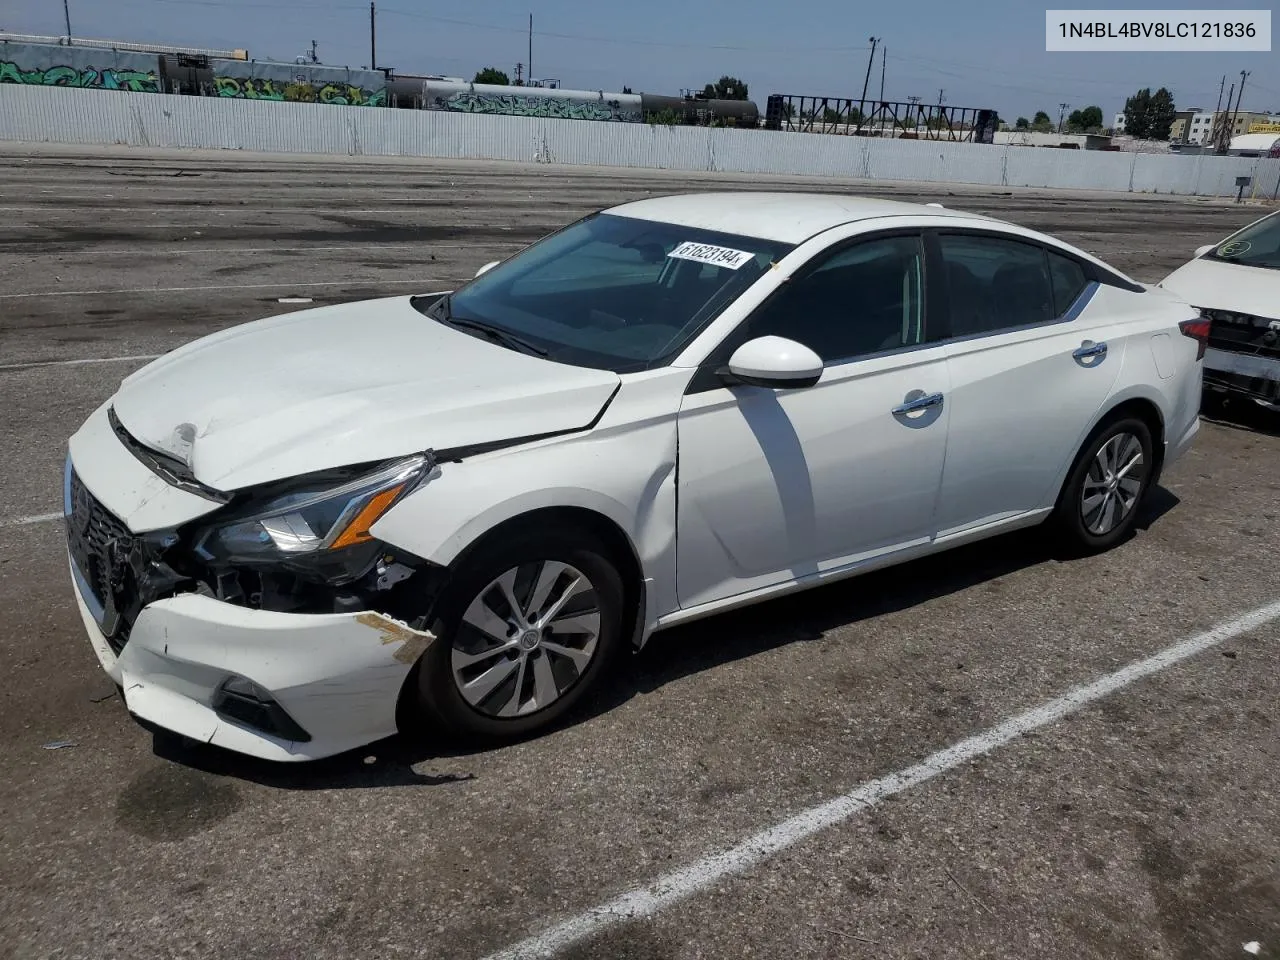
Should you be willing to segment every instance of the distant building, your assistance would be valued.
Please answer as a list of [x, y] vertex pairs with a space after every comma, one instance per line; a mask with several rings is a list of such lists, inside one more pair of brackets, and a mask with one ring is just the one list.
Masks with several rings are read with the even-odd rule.
[[1125, 126], [1126, 122], [1125, 115], [1123, 112], [1115, 114], [1112, 126], [1113, 132], [1117, 134], [1123, 134], [1125, 131]]
[[1193, 114], [1188, 125], [1184, 138], [1188, 143], [1203, 144], [1209, 139], [1213, 126], [1215, 113], [1200, 111]]
[[[1239, 112], [1223, 110], [1201, 115], [1204, 119], [1200, 128], [1204, 132], [1199, 139], [1191, 139], [1190, 142], [1207, 143], [1211, 142], [1215, 131], [1222, 127], [1228, 130], [1228, 137], [1235, 137], [1252, 132], [1269, 132], [1269, 125], [1278, 122], [1280, 118], [1264, 112]], [[1262, 127], [1255, 131], [1254, 127]]]
[[1195, 117], [1204, 113], [1200, 108], [1192, 108], [1185, 110], [1176, 111], [1174, 121], [1171, 127], [1169, 137], [1170, 141], [1179, 142], [1189, 141], [1193, 126], [1192, 122]]

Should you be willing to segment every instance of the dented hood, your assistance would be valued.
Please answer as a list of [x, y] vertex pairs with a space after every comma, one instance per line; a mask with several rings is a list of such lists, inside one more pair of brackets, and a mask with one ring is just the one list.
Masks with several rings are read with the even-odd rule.
[[[597, 416], [620, 382], [613, 372], [562, 364], [520, 353], [424, 317], [404, 296], [305, 310], [244, 324], [187, 344], [125, 378], [112, 404], [122, 426], [142, 444], [187, 460], [197, 480], [219, 490], [229, 490], [339, 466], [394, 457], [429, 448], [442, 450], [587, 427]], [[188, 449], [178, 427], [195, 437]]]

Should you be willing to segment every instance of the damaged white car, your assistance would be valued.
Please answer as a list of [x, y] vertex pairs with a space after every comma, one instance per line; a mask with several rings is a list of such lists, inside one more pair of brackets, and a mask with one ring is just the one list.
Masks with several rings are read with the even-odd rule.
[[1145, 493], [1196, 434], [1206, 325], [1183, 299], [1140, 285], [1072, 246], [1015, 225], [927, 205], [802, 194], [730, 193], [653, 198], [597, 212], [534, 244], [447, 295], [405, 296], [313, 309], [248, 323], [188, 344], [132, 374], [71, 438], [64, 485], [70, 570], [89, 640], [135, 716], [149, 725], [260, 757], [292, 761], [330, 755], [393, 734], [407, 718], [425, 715], [454, 734], [509, 738], [545, 728], [580, 703], [613, 663], [661, 628], [1043, 521], [1080, 550], [1106, 550], [1129, 533]]
[[1170, 274], [1159, 284], [1199, 307], [1211, 324], [1204, 364], [1206, 391], [1212, 396], [1245, 398], [1273, 411], [1280, 411], [1280, 211], [1255, 221], [1217, 243], [1198, 248], [1193, 259]]

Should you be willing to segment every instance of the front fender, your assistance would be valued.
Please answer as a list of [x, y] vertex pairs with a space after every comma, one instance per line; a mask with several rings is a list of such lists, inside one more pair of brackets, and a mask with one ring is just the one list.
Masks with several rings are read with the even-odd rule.
[[373, 535], [440, 566], [449, 566], [469, 546], [502, 523], [547, 507], [574, 507], [592, 511], [616, 525], [631, 542], [646, 582], [646, 626], [675, 608], [676, 436], [674, 418], [639, 425], [632, 423], [470, 457], [460, 462], [442, 463], [430, 481], [383, 516], [370, 528]]

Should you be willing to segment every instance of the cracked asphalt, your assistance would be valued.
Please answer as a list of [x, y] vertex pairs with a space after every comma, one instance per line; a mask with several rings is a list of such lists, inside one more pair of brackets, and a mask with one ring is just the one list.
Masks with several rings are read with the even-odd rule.
[[[399, 738], [310, 766], [278, 766], [155, 739], [130, 720], [98, 666], [75, 613], [58, 522], [29, 519], [58, 511], [65, 438], [141, 359], [234, 323], [308, 304], [441, 288], [591, 209], [648, 194], [686, 190], [796, 187], [940, 201], [1054, 232], [1148, 282], [1263, 211], [1218, 200], [512, 165], [3, 145], [0, 149], [0, 491], [0, 738], [0, 957], [480, 958], [833, 797], [1280, 596], [1280, 423], [1249, 410], [1213, 411], [1190, 454], [1167, 473], [1131, 540], [1105, 556], [1064, 562], [1031, 530], [659, 634], [573, 724], [522, 744], [475, 753]], [[561, 952], [563, 958], [1153, 958], [1197, 959], [1280, 955], [1280, 628], [1274, 622], [1225, 642], [830, 828], [647, 919], [618, 924]]]

